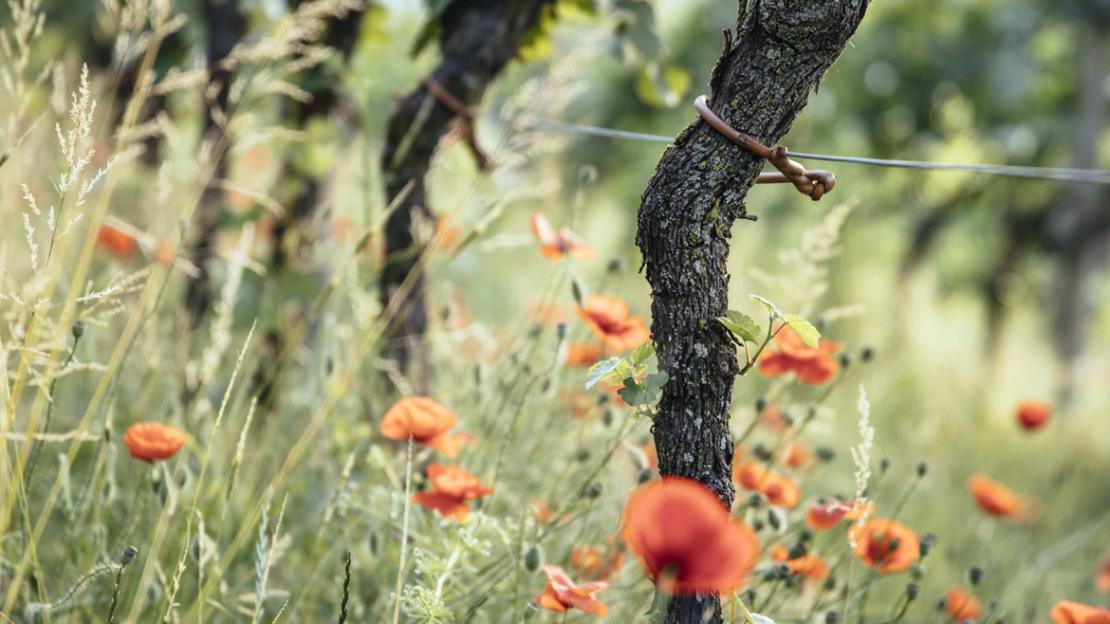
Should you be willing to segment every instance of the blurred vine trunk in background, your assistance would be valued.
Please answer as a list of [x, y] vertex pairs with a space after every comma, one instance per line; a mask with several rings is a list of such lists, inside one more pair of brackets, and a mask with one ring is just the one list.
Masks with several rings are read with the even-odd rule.
[[[1074, 184], [1062, 194], [1060, 203], [1052, 209], [1049, 219], [1049, 230], [1056, 252], [1056, 266], [1054, 302], [1055, 316], [1053, 327], [1057, 353], [1064, 368], [1059, 400], [1062, 406], [1070, 402], [1074, 391], [1076, 362], [1081, 356], [1092, 312], [1091, 276], [1105, 265], [1110, 254], [1110, 220], [1107, 216], [1105, 204], [1107, 197], [1104, 187], [1092, 184]], [[1081, 168], [1096, 168], [1099, 164], [1099, 144], [1105, 129], [1105, 88], [1107, 75], [1105, 58], [1110, 38], [1110, 0], [1096, 0], [1088, 7], [1090, 18], [1083, 34], [1077, 56], [1079, 63], [1075, 166]]]
[[[641, 200], [637, 237], [652, 290], [652, 333], [661, 370], [669, 373], [653, 428], [661, 474], [695, 479], [708, 486], [729, 509], [735, 497], [731, 479], [733, 443], [728, 424], [732, 387], [739, 368], [734, 347], [715, 320], [728, 309], [728, 277], [726, 267], [732, 223], [738, 218], [749, 218], [743, 201], [762, 166], [762, 161], [699, 121], [682, 132], [662, 156]], [[728, 123], [768, 145], [776, 144], [787, 131], [864, 16], [869, 0], [756, 0], [742, 3], [736, 35], [726, 34], [725, 49], [712, 74], [710, 107]], [[666, 622], [673, 624], [697, 624], [722, 621], [720, 602], [716, 595], [679, 596], [670, 601]]]
[[[228, 100], [233, 72], [220, 64], [245, 34], [246, 21], [240, 9], [238, 0], [203, 0], [204, 21], [207, 33], [206, 58], [209, 69], [208, 86], [205, 93], [205, 113], [203, 139], [215, 142], [228, 139], [224, 135]], [[195, 328], [201, 322], [212, 304], [212, 283], [209, 266], [213, 254], [218, 227], [218, 213], [222, 194], [217, 183], [226, 177], [226, 159], [221, 156], [208, 186], [205, 190], [197, 209], [193, 225], [191, 256], [198, 269], [198, 274], [187, 286], [185, 304]], [[221, 155], [227, 150], [217, 150]]]
[[464, 106], [471, 107], [479, 103], [489, 85], [517, 53], [526, 36], [538, 28], [545, 11], [554, 7], [554, 0], [453, 0], [442, 8], [436, 20], [441, 59], [438, 65], [415, 90], [400, 99], [388, 125], [387, 140], [382, 159], [387, 195], [387, 205], [392, 209], [385, 226], [385, 262], [380, 279], [380, 296], [386, 311], [386, 355], [394, 359], [403, 372], [412, 367], [418, 369], [413, 379], [418, 386], [426, 383], [427, 372], [419, 348], [427, 323], [421, 242], [414, 237], [413, 226], [422, 220], [431, 223], [434, 215], [427, 203], [425, 180], [436, 147], [459, 112], [431, 93], [427, 84], [436, 85]]
[[[326, 200], [328, 180], [334, 167], [321, 172], [306, 162], [307, 158], [301, 153], [299, 158], [286, 158], [277, 182], [292, 192], [282, 201], [286, 211], [274, 218], [269, 273], [274, 281], [280, 281], [284, 271], [311, 271], [312, 253], [316, 233], [313, 222]], [[303, 73], [298, 85], [310, 98], [302, 102], [293, 101], [288, 104], [287, 122], [289, 130], [306, 131], [313, 120], [322, 119], [348, 129], [357, 123], [355, 107], [346, 100], [342, 84], [350, 59], [358, 40], [367, 5], [363, 5], [329, 21], [322, 43], [332, 50], [334, 63], [326, 62], [314, 65]], [[304, 329], [300, 323], [287, 323], [282, 309], [293, 303], [297, 304], [296, 315], [304, 315], [306, 301], [291, 302], [279, 300], [274, 301], [277, 323], [267, 329], [265, 341], [273, 365], [259, 370], [257, 382], [264, 405], [272, 398], [271, 393], [284, 366], [292, 354], [286, 350], [297, 348], [303, 331], [295, 331], [287, 335], [282, 332], [290, 327]], [[308, 0], [298, 0], [296, 7], [303, 4]], [[303, 41], [305, 47], [313, 42]]]

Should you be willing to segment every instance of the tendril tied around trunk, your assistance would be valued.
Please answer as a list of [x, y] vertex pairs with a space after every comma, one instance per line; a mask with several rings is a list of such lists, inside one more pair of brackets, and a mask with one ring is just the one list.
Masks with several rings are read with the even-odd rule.
[[756, 180], [756, 184], [781, 183], [792, 183], [798, 191], [816, 201], [832, 190], [836, 183], [836, 177], [832, 172], [824, 170], [807, 170], [799, 163], [789, 158], [787, 148], [781, 145], [770, 148], [764, 145], [754, 138], [733, 128], [710, 109], [707, 97], [703, 94], [694, 100], [694, 106], [701, 117], [708, 125], [730, 141], [769, 161], [780, 173], [761, 173]]

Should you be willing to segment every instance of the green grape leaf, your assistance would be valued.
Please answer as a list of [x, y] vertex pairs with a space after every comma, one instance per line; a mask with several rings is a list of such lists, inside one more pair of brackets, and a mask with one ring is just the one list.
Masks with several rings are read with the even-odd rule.
[[783, 318], [785, 322], [803, 341], [807, 345], [812, 348], [817, 348], [821, 336], [819, 331], [807, 320], [796, 314], [784, 314]]
[[752, 342], [759, 342], [760, 326], [750, 317], [740, 312], [732, 310], [728, 310], [725, 316], [716, 319], [723, 327], [733, 334], [745, 341]]
[[782, 314], [774, 303], [758, 295], [750, 295], [751, 300], [760, 304], [770, 315], [774, 319], [779, 318]]

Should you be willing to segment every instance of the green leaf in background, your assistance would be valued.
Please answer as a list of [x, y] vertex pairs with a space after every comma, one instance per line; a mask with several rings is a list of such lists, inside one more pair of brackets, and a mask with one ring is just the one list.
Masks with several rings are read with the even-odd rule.
[[683, 69], [673, 66], [661, 67], [659, 63], [653, 62], [644, 65], [641, 69], [635, 88], [638, 98], [646, 104], [658, 108], [673, 108], [683, 103], [691, 82], [690, 74]]
[[642, 365], [655, 353], [655, 348], [653, 342], [649, 340], [635, 348], [629, 357], [631, 364], [635, 367]]
[[629, 365], [623, 358], [615, 356], [595, 363], [589, 368], [585, 385], [585, 389], [589, 390], [600, 381], [610, 375], [617, 372], [622, 364]]
[[629, 406], [651, 405], [657, 401], [668, 378], [666, 372], [658, 372], [647, 375], [642, 381], [638, 381], [631, 377], [627, 377], [623, 381], [624, 387], [618, 390], [618, 394]]
[[760, 338], [760, 327], [752, 318], [740, 312], [729, 309], [724, 317], [718, 317], [716, 320], [729, 331], [745, 341], [752, 342], [758, 342]]
[[758, 303], [771, 315], [772, 319], [777, 319], [782, 315], [776, 305], [770, 301], [758, 295], [750, 295], [751, 300]]
[[820, 338], [820, 332], [807, 320], [796, 314], [784, 314], [783, 318], [785, 322], [795, 333], [799, 335], [805, 344], [812, 348], [817, 348]]

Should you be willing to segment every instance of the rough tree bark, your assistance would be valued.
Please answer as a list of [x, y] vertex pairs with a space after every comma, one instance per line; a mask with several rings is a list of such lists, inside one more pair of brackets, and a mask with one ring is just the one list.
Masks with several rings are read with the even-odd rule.
[[[400, 101], [389, 123], [382, 165], [386, 178], [388, 204], [397, 203], [385, 226], [385, 244], [386, 260], [380, 280], [382, 303], [396, 310], [396, 316], [390, 320], [388, 353], [405, 371], [427, 324], [423, 279], [417, 266], [421, 254], [413, 235], [413, 224], [418, 215], [431, 220], [432, 213], [427, 204], [424, 182], [436, 146], [448, 130], [457, 113], [432, 95], [423, 83]], [[468, 107], [481, 101], [488, 86], [517, 53], [526, 34], [536, 28], [544, 11], [554, 5], [554, 0], [454, 0], [439, 18], [441, 62], [428, 77]], [[399, 288], [410, 278], [407, 295]], [[397, 197], [411, 184], [399, 202]]]
[[[729, 477], [734, 445], [728, 427], [731, 390], [739, 368], [734, 347], [714, 319], [727, 310], [728, 278], [726, 268], [731, 226], [736, 218], [748, 218], [743, 199], [764, 164], [756, 156], [731, 143], [699, 120], [681, 133], [663, 155], [641, 199], [637, 238], [652, 291], [652, 332], [661, 369], [669, 373], [653, 428], [661, 473], [695, 479], [710, 487], [730, 509], [735, 494]], [[735, 38], [730, 35], [712, 77], [710, 107], [729, 124], [770, 146], [785, 134], [819, 82], [856, 29], [868, 6], [868, 0], [743, 0]], [[673, 624], [721, 622], [720, 602], [716, 595], [697, 595], [672, 599], [666, 621]]]
[[[246, 27], [246, 21], [239, 9], [238, 0], [204, 0], [203, 5], [207, 33], [206, 56], [210, 67], [209, 88], [206, 92], [204, 136], [214, 139], [220, 138], [224, 131], [219, 122], [219, 111], [226, 111], [231, 83], [233, 76], [230, 70], [220, 67], [218, 62], [227, 56], [244, 35]], [[212, 298], [212, 289], [209, 262], [212, 256], [217, 226], [217, 212], [221, 194], [214, 184], [205, 189], [195, 216], [196, 233], [193, 238], [192, 256], [199, 272], [196, 278], [189, 282], [184, 299], [194, 327], [200, 323], [209, 309]], [[213, 179], [218, 180], [224, 178], [226, 173], [226, 161], [222, 157], [217, 164]]]

